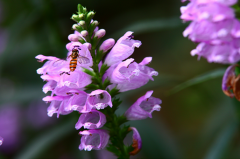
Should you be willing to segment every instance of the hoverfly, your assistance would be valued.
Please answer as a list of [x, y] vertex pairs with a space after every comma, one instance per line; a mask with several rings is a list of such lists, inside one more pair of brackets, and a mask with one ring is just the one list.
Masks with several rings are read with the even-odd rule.
[[79, 50], [80, 50], [82, 49], [78, 46], [74, 46], [72, 50], [71, 56], [70, 54], [68, 57], [68, 58], [71, 57], [70, 63], [69, 66], [71, 72], [72, 72], [76, 69], [78, 61], [80, 64], [85, 64], [90, 63], [90, 60], [86, 57], [82, 56], [79, 54]]

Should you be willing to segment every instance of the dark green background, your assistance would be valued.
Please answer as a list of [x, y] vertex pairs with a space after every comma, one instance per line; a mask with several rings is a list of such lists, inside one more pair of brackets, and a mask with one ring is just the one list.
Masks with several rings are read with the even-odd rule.
[[[100, 22], [100, 27], [106, 30], [105, 39], [111, 37], [116, 40], [127, 31], [133, 31], [136, 39], [142, 41], [142, 46], [136, 50], [132, 56], [139, 63], [145, 56], [152, 56], [154, 61], [149, 65], [159, 72], [159, 76], [155, 77], [155, 81], [151, 81], [144, 87], [121, 94], [123, 101], [118, 113], [122, 113], [148, 90], [154, 90], [153, 96], [163, 100], [161, 112], [154, 112], [152, 119], [128, 122], [139, 130], [143, 142], [142, 151], [135, 158], [204, 158], [208, 159], [231, 158], [240, 158], [240, 137], [238, 112], [240, 106], [238, 102], [225, 96], [221, 89], [221, 74], [227, 65], [209, 64], [204, 58], [198, 61], [196, 57], [191, 57], [190, 52], [197, 45], [181, 35], [188, 23], [183, 24], [180, 18], [180, 8], [183, 4], [178, 0], [114, 0], [32, 0], [1, 0], [1, 29], [6, 33], [1, 35], [3, 50], [0, 54], [0, 104], [17, 103], [23, 112], [31, 102], [40, 100], [46, 95], [41, 91], [44, 83], [36, 71], [43, 64], [36, 61], [35, 56], [40, 54], [65, 58], [67, 51], [64, 46], [69, 42], [67, 37], [74, 31], [70, 29], [74, 23], [70, 18], [77, 10], [77, 4], [80, 3], [88, 9], [96, 11], [95, 19]], [[44, 158], [70, 159], [83, 158], [102, 158], [99, 151], [86, 152], [77, 150], [80, 143], [80, 137], [74, 127], [78, 117], [78, 113], [73, 113], [66, 116], [61, 116], [52, 125], [36, 130], [25, 124], [24, 114], [20, 121], [22, 134], [19, 146], [8, 154], [0, 148], [0, 158]], [[169, 91], [176, 86], [194, 77], [216, 69], [221, 72], [218, 76], [200, 83], [170, 95]], [[43, 105], [46, 109], [48, 105]]]

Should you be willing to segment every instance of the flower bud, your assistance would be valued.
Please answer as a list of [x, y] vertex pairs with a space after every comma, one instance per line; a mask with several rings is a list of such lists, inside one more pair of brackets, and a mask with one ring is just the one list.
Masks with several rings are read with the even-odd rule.
[[79, 17], [75, 14], [73, 14], [71, 18], [72, 19], [74, 20]]
[[95, 25], [95, 26], [99, 25], [99, 22], [95, 20], [96, 21], [94, 21], [91, 23]]
[[80, 14], [78, 15], [81, 20], [84, 16], [84, 14]]
[[87, 19], [92, 19], [94, 17], [95, 13], [92, 11], [90, 11], [87, 15]]
[[79, 23], [80, 27], [81, 26], [85, 25], [85, 21], [81, 20]]
[[98, 38], [103, 38], [101, 37], [105, 36], [106, 32], [105, 29], [101, 29], [97, 31], [94, 36]]
[[83, 7], [83, 12], [87, 12], [87, 11], [86, 7]]
[[85, 37], [88, 35], [88, 31], [84, 30], [82, 32], [81, 30], [81, 34], [84, 38]]
[[77, 24], [73, 24], [72, 28], [75, 30], [77, 29], [78, 25]]
[[101, 51], [103, 51], [103, 53], [107, 52], [109, 50], [114, 46], [115, 42], [115, 40], [111, 38], [106, 40], [101, 44], [101, 45], [99, 49]]
[[82, 39], [81, 37], [75, 34], [70, 34], [68, 37], [69, 40], [73, 42], [77, 42]]

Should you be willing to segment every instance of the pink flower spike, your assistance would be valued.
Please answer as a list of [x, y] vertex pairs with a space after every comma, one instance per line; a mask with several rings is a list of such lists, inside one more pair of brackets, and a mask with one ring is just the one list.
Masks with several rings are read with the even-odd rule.
[[90, 111], [92, 112], [81, 114], [81, 115], [78, 121], [75, 126], [75, 127], [77, 130], [81, 128], [83, 125], [84, 129], [94, 129], [101, 128], [106, 122], [106, 118], [104, 114], [99, 111], [95, 110]]
[[105, 130], [94, 129], [90, 130], [80, 131], [79, 135], [84, 135], [81, 138], [81, 145], [80, 143], [79, 148], [80, 150], [91, 151], [92, 149], [96, 150], [99, 150], [105, 148], [109, 140], [109, 136], [110, 137], [107, 131]]
[[142, 141], [139, 133], [135, 127], [129, 127], [129, 131], [131, 131], [132, 129], [133, 133], [133, 137], [132, 135], [133, 141], [132, 147], [134, 148], [134, 150], [128, 153], [131, 155], [135, 155], [141, 150], [142, 146]]
[[98, 109], [96, 110], [103, 109], [108, 106], [112, 107], [111, 97], [109, 93], [107, 91], [103, 90], [94, 90], [96, 91], [92, 91], [88, 96], [87, 101], [87, 105], [89, 105], [94, 108]]
[[159, 104], [163, 103], [162, 102], [159, 98], [151, 97], [153, 91], [148, 91], [145, 95], [141, 97], [125, 112], [125, 116], [126, 116], [128, 120], [139, 120], [147, 118], [147, 117], [152, 118], [152, 112], [156, 110], [156, 111], [160, 111], [161, 106]]
[[113, 64], [121, 62], [123, 60], [124, 60], [130, 56], [131, 56], [134, 51], [135, 47], [140, 47], [141, 43], [141, 41], [135, 40], [133, 38], [133, 32], [129, 31], [128, 32], [124, 34], [125, 35], [121, 37], [113, 47], [112, 49], [107, 56], [104, 63], [108, 65], [109, 66], [113, 65]]

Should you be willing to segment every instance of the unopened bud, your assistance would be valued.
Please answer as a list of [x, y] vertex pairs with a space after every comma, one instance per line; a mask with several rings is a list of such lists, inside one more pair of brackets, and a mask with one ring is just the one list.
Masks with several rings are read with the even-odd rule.
[[88, 35], [88, 31], [84, 30], [82, 32], [81, 30], [81, 34], [84, 38], [85, 37]]
[[82, 45], [85, 45], [88, 49], [90, 51], [92, 47], [93, 46], [89, 43], [85, 43]]
[[81, 26], [85, 25], [85, 21], [81, 20], [79, 23], [80, 27]]
[[94, 36], [98, 38], [103, 38], [101, 37], [105, 36], [106, 32], [105, 29], [101, 29], [97, 31]]
[[75, 30], [77, 29], [78, 25], [77, 24], [73, 24], [72, 28]]
[[99, 25], [98, 20], [97, 22], [96, 20], [91, 23], [95, 25], [95, 26]]
[[73, 14], [71, 18], [71, 19], [75, 19], [79, 17], [75, 14]]
[[83, 7], [83, 12], [86, 12], [87, 11], [86, 7]]
[[90, 11], [87, 15], [87, 19], [92, 19], [94, 17], [95, 13], [92, 11]]
[[106, 40], [101, 44], [101, 45], [99, 49], [101, 51], [103, 51], [103, 53], [107, 52], [109, 50], [114, 46], [115, 42], [115, 40], [111, 38]]
[[77, 42], [82, 39], [81, 37], [75, 34], [70, 34], [68, 37], [69, 40], [73, 42]]
[[79, 18], [82, 19], [84, 16], [84, 14], [79, 14]]

